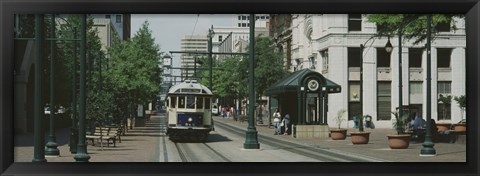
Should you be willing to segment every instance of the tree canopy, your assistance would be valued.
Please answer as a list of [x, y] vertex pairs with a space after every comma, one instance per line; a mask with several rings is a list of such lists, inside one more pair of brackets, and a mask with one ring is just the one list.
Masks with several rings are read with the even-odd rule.
[[[233, 97], [240, 98], [248, 96], [248, 55], [236, 55], [227, 57], [213, 65], [216, 65], [213, 71], [213, 92], [216, 96], [223, 97]], [[273, 41], [270, 38], [261, 36], [255, 38], [255, 47], [254, 51], [255, 67], [255, 90], [257, 98], [262, 96], [267, 88], [277, 81], [285, 76], [288, 72], [284, 69], [283, 64], [282, 53], [276, 52]], [[208, 69], [202, 69], [201, 83], [207, 85], [209, 76]], [[203, 64], [202, 68], [208, 68], [208, 64]], [[208, 63], [208, 61], [204, 58], [203, 63]]]
[[[396, 36], [400, 31], [406, 40], [415, 39], [413, 44], [418, 44], [426, 39], [427, 24], [426, 20], [427, 16], [424, 14], [369, 14], [366, 19], [370, 22], [376, 23], [377, 27], [377, 35], [382, 36]], [[454, 14], [432, 14], [432, 35], [433, 39], [434, 39], [441, 25], [446, 25], [455, 30], [457, 29], [455, 23], [452, 22], [455, 17], [462, 17], [462, 15]]]

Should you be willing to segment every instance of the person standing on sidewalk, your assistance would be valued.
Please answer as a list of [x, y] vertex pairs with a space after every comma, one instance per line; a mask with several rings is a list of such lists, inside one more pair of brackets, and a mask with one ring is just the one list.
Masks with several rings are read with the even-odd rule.
[[290, 119], [289, 114], [286, 114], [283, 120], [282, 119], [282, 123], [284, 126], [285, 131], [284, 129], [284, 135], [288, 135], [289, 134], [288, 132], [290, 123]]
[[281, 126], [280, 125], [281, 119], [280, 121], [281, 115], [278, 108], [277, 108], [275, 113], [273, 114], [274, 120], [273, 119], [274, 129], [274, 135], [279, 135], [280, 133]]

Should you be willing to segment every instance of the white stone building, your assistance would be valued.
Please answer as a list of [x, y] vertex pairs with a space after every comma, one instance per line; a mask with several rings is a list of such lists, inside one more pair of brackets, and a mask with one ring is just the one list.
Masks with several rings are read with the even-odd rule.
[[[328, 98], [328, 124], [331, 126], [335, 124], [335, 116], [340, 109], [347, 109], [348, 123], [342, 123], [343, 127], [353, 127], [352, 115], [360, 110], [359, 94], [360, 76], [360, 45], [364, 43], [363, 59], [363, 114], [372, 116], [375, 127], [380, 128], [391, 128], [394, 117], [391, 113], [399, 106], [399, 61], [398, 36], [391, 36], [390, 41], [393, 46], [393, 50], [389, 55], [384, 48], [387, 42], [387, 37], [369, 39], [376, 33], [376, 25], [367, 21], [365, 14], [293, 14], [291, 18], [291, 24], [289, 28], [284, 30], [290, 30], [292, 36], [287, 36], [291, 42], [291, 63], [285, 64], [293, 71], [304, 68], [311, 68], [322, 74], [342, 87], [342, 92], [338, 94], [331, 94]], [[466, 48], [465, 19], [455, 18], [454, 22], [457, 29], [443, 28], [432, 42], [431, 49], [431, 117], [438, 122], [456, 123], [462, 119], [462, 113], [456, 101], [452, 99], [450, 107], [437, 102], [439, 95], [461, 96], [466, 94], [465, 82], [466, 80], [465, 61]], [[426, 60], [425, 41], [414, 46], [413, 41], [402, 41], [402, 64], [403, 106], [408, 105], [426, 120]]]

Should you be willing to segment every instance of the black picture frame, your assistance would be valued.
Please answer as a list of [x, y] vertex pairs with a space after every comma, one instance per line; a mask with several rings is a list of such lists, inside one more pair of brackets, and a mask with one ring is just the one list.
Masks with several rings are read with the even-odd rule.
[[[0, 148], [0, 172], [4, 175], [87, 175], [220, 175], [277, 175], [281, 174], [290, 175], [436, 175], [440, 174], [453, 175], [479, 175], [478, 161], [479, 157], [479, 100], [479, 61], [480, 5], [478, 0], [245, 0], [241, 1], [235, 0], [91, 0], [84, 1], [80, 0], [1, 0], [0, 5], [1, 22], [0, 27]], [[467, 142], [467, 163], [311, 163], [122, 163], [14, 163], [13, 144], [13, 94], [14, 90], [13, 81], [13, 14], [40, 13], [44, 14], [55, 13], [82, 13], [99, 14], [103, 13], [160, 14], [206, 14], [259, 13], [264, 14], [287, 13], [445, 13], [466, 14], [467, 47], [466, 52], [466, 89], [468, 102], [466, 114], [469, 118]]]

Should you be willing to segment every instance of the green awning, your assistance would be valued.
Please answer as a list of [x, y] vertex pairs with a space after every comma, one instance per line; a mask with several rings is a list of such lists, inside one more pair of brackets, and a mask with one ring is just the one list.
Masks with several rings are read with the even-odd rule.
[[311, 76], [315, 77], [323, 82], [327, 85], [322, 85], [322, 87], [326, 87], [327, 92], [330, 93], [337, 93], [341, 92], [341, 86], [330, 80], [325, 78], [319, 73], [310, 69], [303, 69], [294, 72], [289, 76], [280, 80], [274, 84], [266, 90], [266, 95], [268, 96], [282, 94], [290, 92], [297, 92], [302, 85], [301, 84], [301, 80], [302, 80], [307, 76]]

